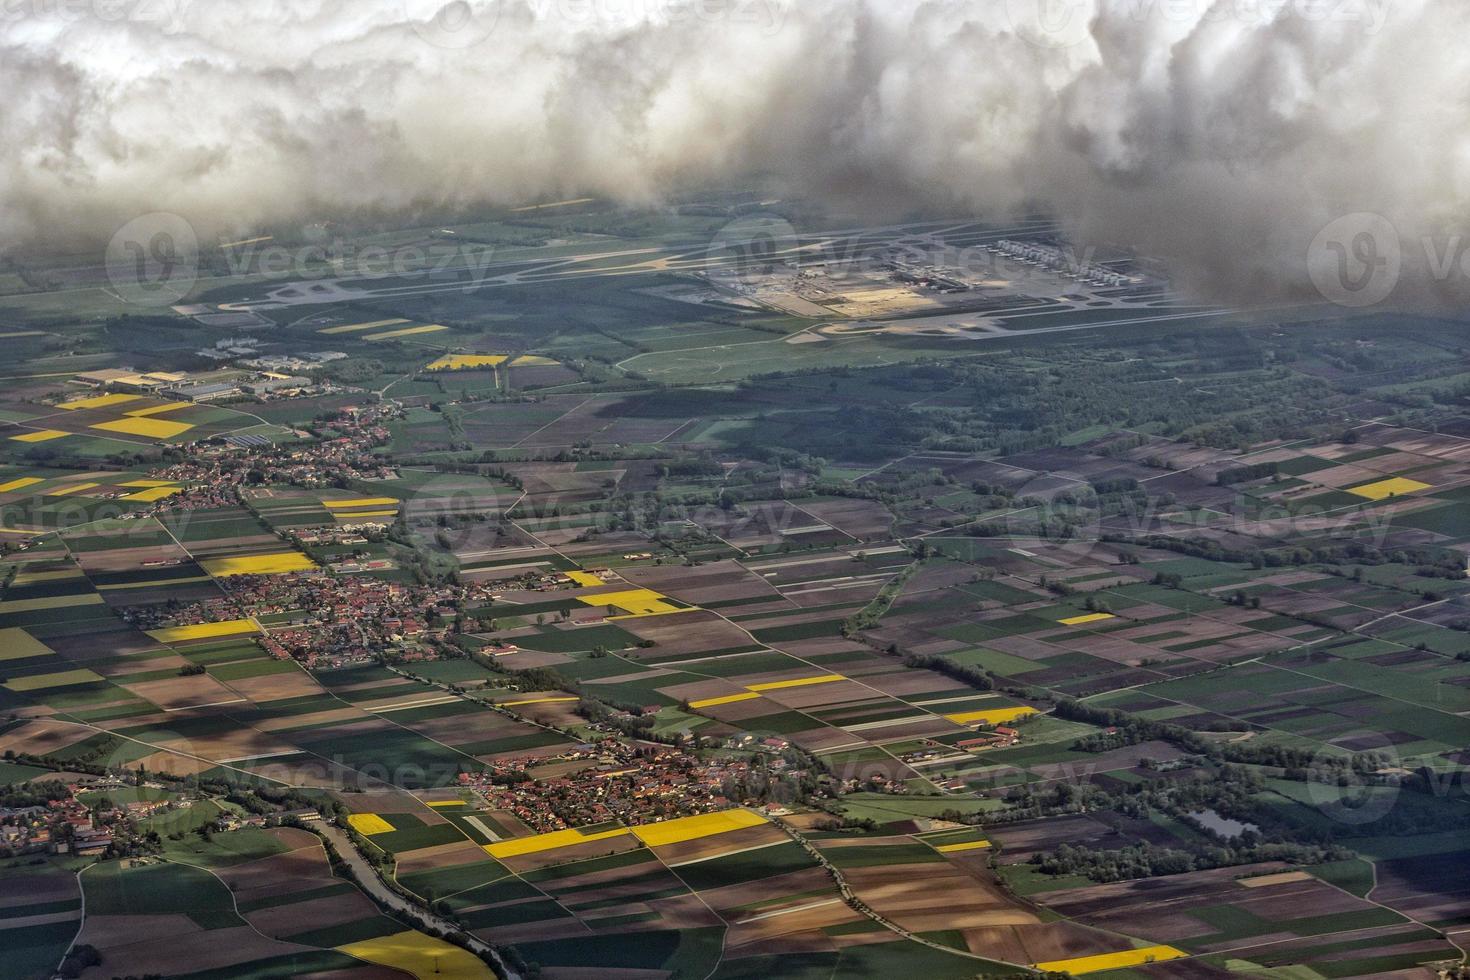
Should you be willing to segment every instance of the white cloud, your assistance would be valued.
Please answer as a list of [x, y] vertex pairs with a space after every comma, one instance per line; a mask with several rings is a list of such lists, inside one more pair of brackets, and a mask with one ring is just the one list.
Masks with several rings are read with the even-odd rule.
[[595, 194], [644, 204], [678, 188], [765, 171], [817, 196], [840, 189], [846, 200], [926, 203], [988, 214], [1035, 205], [1052, 210], [1085, 241], [1127, 242], [1165, 258], [1201, 290], [1247, 299], [1295, 294], [1306, 287], [1307, 244], [1334, 218], [1361, 210], [1385, 215], [1405, 239], [1406, 277], [1424, 294], [1451, 289], [1414, 258], [1422, 240], [1445, 241], [1470, 203], [1470, 104], [1466, 100], [1470, 7], [1421, 0], [510, 0], [443, 7], [435, 0], [250, 0], [0, 0], [0, 235], [10, 249], [36, 240], [107, 239], [116, 227], [147, 210], [180, 212], [207, 236], [370, 208], [394, 209]]

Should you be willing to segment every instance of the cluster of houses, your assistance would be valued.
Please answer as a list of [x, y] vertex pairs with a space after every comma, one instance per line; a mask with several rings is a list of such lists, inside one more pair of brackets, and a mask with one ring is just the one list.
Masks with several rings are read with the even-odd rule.
[[273, 655], [301, 660], [311, 666], [345, 666], [373, 659], [373, 654], [395, 649], [403, 659], [418, 659], [435, 654], [423, 644], [447, 637], [460, 608], [488, 603], [496, 596], [486, 584], [407, 584], [369, 577], [298, 574], [238, 577], [229, 581], [230, 601], [258, 617], [285, 614], [284, 623], [263, 641]]
[[[187, 797], [131, 801], [106, 805], [86, 805], [77, 798], [79, 793], [97, 793], [105, 800], [107, 792], [132, 785], [114, 777], [68, 774], [71, 780], [64, 784], [67, 791], [41, 805], [0, 808], [0, 857], [44, 853], [98, 856], [105, 854], [118, 836], [130, 837], [137, 822], [164, 811], [190, 808], [194, 801]], [[162, 789], [161, 785], [148, 783], [147, 788]]]
[[386, 424], [402, 414], [402, 410], [387, 404], [362, 412], [349, 412], [333, 424], [339, 435], [333, 439], [288, 450], [270, 445], [223, 445], [195, 444], [187, 457], [153, 471], [153, 477], [188, 485], [185, 490], [160, 501], [157, 507], [175, 512], [235, 505], [237, 488], [258, 479], [273, 483], [291, 483], [305, 487], [326, 487], [343, 478], [370, 480], [391, 479], [397, 475], [396, 469], [372, 453], [373, 448], [385, 444], [391, 436]]
[[[118, 615], [131, 625], [140, 630], [149, 630], [182, 625], [226, 621], [238, 618], [235, 606], [226, 595], [214, 594], [204, 599], [196, 600], [180, 608], [161, 605], [134, 605], [119, 608]], [[176, 560], [144, 566], [157, 568], [180, 564]]]
[[776, 736], [763, 737], [749, 733], [739, 733], [726, 738], [722, 746], [728, 749], [743, 751], [753, 751], [779, 754], [789, 748], [791, 743], [786, 739]]
[[73, 377], [73, 383], [88, 388], [122, 393], [143, 394], [185, 402], [204, 403], [242, 396], [257, 397], [317, 395], [339, 390], [338, 385], [263, 367], [250, 371], [211, 371], [199, 376], [188, 372], [140, 372], [124, 368], [83, 372]]
[[997, 748], [1003, 748], [1013, 746], [1020, 741], [1020, 732], [1014, 728], [997, 724], [992, 730], [980, 732], [973, 736], [954, 743], [954, 747], [966, 752], [974, 752]]
[[[632, 743], [609, 737], [594, 745], [585, 743], [555, 757], [505, 760], [491, 764], [484, 772], [461, 774], [460, 782], [480, 792], [492, 808], [506, 811], [539, 833], [617, 820], [629, 825], [727, 809], [739, 801], [731, 798], [750, 771], [744, 759], [706, 760], [689, 751], [651, 743]], [[529, 767], [555, 774], [526, 778], [525, 769]]]
[[46, 806], [29, 806], [27, 807], [0, 808], [0, 856], [8, 857], [26, 854], [55, 852], [51, 826], [51, 809]]
[[949, 744], [930, 739], [923, 739], [923, 747], [900, 754], [901, 762], [920, 763], [954, 757], [956, 752], [973, 753], [1014, 746], [1019, 743], [1022, 734], [1016, 728], [998, 725], [986, 730], [980, 730], [970, 736]]
[[403, 415], [401, 407], [386, 403], [360, 408], [349, 407], [329, 424], [336, 433], [333, 438], [288, 449], [274, 446], [224, 448], [191, 455], [190, 460], [171, 465], [164, 475], [167, 479], [207, 484], [219, 490], [228, 490], [252, 480], [314, 488], [334, 486], [342, 479], [375, 480], [394, 479], [397, 475], [396, 468], [372, 452], [375, 448], [386, 444], [391, 438], [389, 423]]

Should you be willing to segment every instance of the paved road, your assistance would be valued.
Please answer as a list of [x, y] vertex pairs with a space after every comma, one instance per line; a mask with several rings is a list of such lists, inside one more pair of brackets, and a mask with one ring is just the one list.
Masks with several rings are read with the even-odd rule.
[[376, 870], [355, 847], [346, 833], [332, 824], [322, 822], [312, 825], [330, 841], [338, 854], [348, 866], [360, 885], [374, 898], [388, 907], [412, 914], [445, 933], [463, 937], [472, 951], [478, 954], [489, 953], [496, 964], [497, 973], [508, 980], [522, 980], [521, 976], [511, 969], [492, 946], [465, 932], [457, 925], [388, 887], [383, 881]]

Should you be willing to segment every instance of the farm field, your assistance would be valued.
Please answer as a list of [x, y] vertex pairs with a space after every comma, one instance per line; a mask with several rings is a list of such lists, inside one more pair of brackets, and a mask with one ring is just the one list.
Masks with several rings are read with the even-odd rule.
[[[334, 228], [360, 245], [420, 256], [423, 269], [326, 268], [319, 280], [280, 280], [239, 245], [205, 248], [218, 273], [140, 326], [88, 264], [41, 257], [17, 276], [51, 285], [4, 295], [15, 365], [0, 385], [0, 910], [8, 976], [326, 977], [542, 977], [557, 980], [850, 980], [1068, 975], [1118, 980], [1246, 977], [1433, 979], [1470, 949], [1466, 791], [1470, 737], [1470, 425], [1461, 323], [1449, 317], [1209, 309], [1176, 297], [1152, 264], [1110, 248], [1105, 263], [1130, 284], [1108, 288], [1004, 259], [999, 241], [1056, 241], [1061, 231], [1044, 217], [1004, 225], [927, 217], [866, 229], [769, 194], [719, 194], [639, 212], [576, 196], [421, 225]], [[757, 204], [800, 226], [793, 260], [754, 270], [709, 249], [710, 236]], [[986, 259], [987, 276], [963, 289], [898, 278], [891, 255], [924, 240]]]

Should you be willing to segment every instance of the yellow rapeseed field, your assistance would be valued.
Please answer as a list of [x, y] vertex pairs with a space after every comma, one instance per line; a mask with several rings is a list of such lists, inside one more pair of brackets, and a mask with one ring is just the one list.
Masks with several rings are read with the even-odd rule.
[[75, 483], [67, 485], [49, 491], [44, 495], [54, 497], [67, 495], [98, 487], [100, 484], [93, 482], [87, 482], [83, 483]]
[[267, 554], [222, 558], [206, 560], [200, 563], [208, 573], [216, 578], [250, 574], [282, 574], [292, 572], [313, 570], [317, 566], [306, 556], [298, 552], [280, 552]]
[[649, 846], [657, 847], [734, 831], [764, 824], [765, 818], [749, 810], [734, 809], [673, 819], [656, 823], [584, 834], [575, 829], [557, 831], [484, 845], [484, 849], [494, 858], [513, 857], [624, 836], [631, 834]]
[[506, 355], [484, 355], [455, 354], [443, 356], [426, 365], [425, 371], [449, 371], [470, 370], [486, 367], [496, 367], [509, 359]]
[[448, 330], [446, 326], [435, 324], [431, 324], [392, 330], [378, 333], [364, 335], [363, 340], [376, 341], [443, 331]]
[[187, 407], [189, 403], [183, 402], [170, 402], [163, 404], [127, 411], [123, 414], [130, 417], [145, 417], [175, 411]]
[[588, 572], [577, 570], [565, 572], [565, 575], [575, 584], [582, 587], [594, 587], [601, 586], [604, 582], [596, 575]]
[[12, 480], [6, 483], [0, 484], [0, 493], [5, 493], [25, 488], [43, 482], [41, 478], [26, 477]]
[[51, 429], [44, 429], [10, 437], [12, 441], [17, 441], [25, 443], [35, 443], [57, 439], [72, 434], [64, 431]]
[[760, 697], [759, 693], [751, 692], [740, 693], [697, 700], [689, 701], [689, 707], [695, 709], [710, 707], [754, 699]]
[[444, 941], [412, 930], [338, 946], [338, 951], [359, 959], [408, 973], [419, 980], [493, 980], [495, 975], [481, 959], [468, 951]]
[[500, 702], [496, 703], [501, 707], [520, 706], [548, 703], [559, 703], [580, 701], [580, 698], [573, 696], [556, 696], [554, 697], [546, 697]]
[[986, 849], [992, 846], [990, 841], [986, 840], [973, 841], [939, 845], [935, 846], [935, 850], [941, 853], [947, 853], [960, 852], [979, 849]]
[[946, 719], [957, 724], [966, 725], [981, 723], [989, 725], [999, 725], [1032, 714], [1036, 713], [1036, 709], [1025, 706], [1009, 707], [972, 711], [943, 715]]
[[839, 674], [827, 674], [788, 680], [767, 682], [746, 685], [747, 691], [758, 692], [791, 688], [830, 683], [846, 680], [847, 678]]
[[180, 435], [195, 427], [192, 423], [177, 422], [172, 420], [143, 417], [124, 417], [117, 419], [91, 425], [90, 428], [111, 432], [142, 436], [155, 439], [165, 439]]
[[1186, 957], [1187, 953], [1168, 945], [1154, 945], [1135, 949], [1032, 964], [1037, 970], [1081, 974], [1104, 970], [1126, 968], [1153, 962], [1160, 962]]
[[1058, 621], [1061, 625], [1072, 626], [1104, 621], [1116, 618], [1112, 613], [1091, 613], [1062, 619]]
[[676, 606], [667, 601], [667, 597], [651, 589], [632, 589], [628, 590], [578, 597], [580, 601], [590, 606], [609, 606], [621, 611], [625, 615], [630, 617], [656, 615], [684, 611], [682, 607]]
[[395, 831], [394, 827], [380, 816], [374, 813], [354, 813], [347, 816], [347, 820], [352, 829], [365, 836], [368, 836]]
[[375, 328], [395, 325], [410, 322], [406, 319], [400, 318], [392, 318], [373, 321], [341, 325], [320, 329], [318, 333], [329, 335], [361, 331]]
[[501, 858], [513, 857], [553, 850], [627, 835], [629, 831], [625, 827], [585, 834], [575, 829], [555, 831], [517, 839], [502, 841], [482, 846], [492, 857]]
[[181, 492], [182, 488], [176, 487], [160, 486], [141, 490], [125, 496], [124, 500], [140, 502], [153, 502]]
[[767, 822], [765, 818], [749, 810], [741, 809], [733, 809], [673, 819], [631, 828], [632, 833], [647, 845], [654, 847], [683, 842], [761, 825]]
[[1406, 478], [1399, 477], [1384, 480], [1348, 489], [1348, 492], [1366, 499], [1375, 501], [1431, 489], [1432, 485]]
[[401, 502], [396, 498], [384, 497], [373, 497], [371, 498], [362, 498], [327, 500], [322, 501], [323, 506], [331, 510], [353, 508], [395, 506]]
[[1313, 880], [1313, 876], [1308, 872], [1296, 870], [1239, 879], [1238, 883], [1243, 887], [1250, 888], [1271, 887], [1276, 885]]
[[78, 410], [98, 408], [139, 400], [142, 396], [134, 394], [127, 394], [116, 393], [99, 395], [63, 403], [56, 407], [68, 410]]
[[199, 639], [238, 635], [258, 632], [258, 628], [253, 621], [244, 619], [179, 626], [146, 631], [148, 635], [157, 640], [166, 643], [181, 642]]

